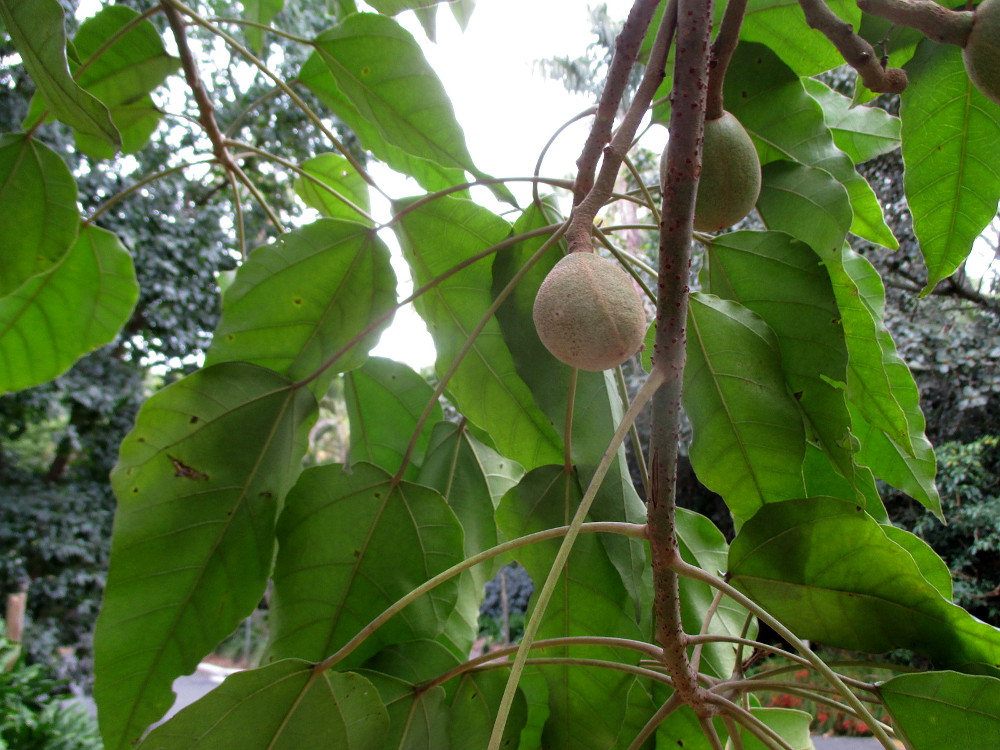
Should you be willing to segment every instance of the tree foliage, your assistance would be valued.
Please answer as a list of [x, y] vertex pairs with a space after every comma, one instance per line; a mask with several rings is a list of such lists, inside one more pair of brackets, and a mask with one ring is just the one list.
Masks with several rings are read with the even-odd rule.
[[[110, 4], [72, 33], [56, 0], [0, 0], [0, 17], [36, 90], [23, 118], [0, 143], [0, 181], [13, 195], [2, 207], [0, 374], [6, 392], [40, 385], [95, 348], [205, 356], [142, 401], [110, 475], [117, 504], [108, 577], [94, 639], [97, 705], [105, 747], [416, 747], [622, 748], [755, 746], [808, 748], [808, 716], [756, 707], [753, 693], [794, 684], [747, 670], [765, 652], [779, 652], [824, 678], [830, 692], [809, 695], [865, 720], [884, 747], [989, 747], [1000, 730], [1000, 632], [955, 604], [946, 566], [921, 538], [890, 524], [879, 481], [943, 518], [934, 456], [914, 379], [887, 324], [884, 280], [861, 249], [899, 244], [858, 164], [901, 147], [906, 201], [926, 271], [922, 294], [951, 278], [997, 210], [1000, 180], [990, 153], [1000, 132], [1000, 108], [969, 83], [960, 51], [977, 16], [917, 2], [727, 2], [637, 0], [620, 34], [573, 181], [537, 176], [535, 200], [522, 207], [505, 184], [476, 167], [445, 90], [417, 41], [392, 15], [411, 9], [432, 29], [433, 2], [377, 2], [370, 13], [338, 1], [324, 28], [281, 29], [281, 3], [247, 3], [243, 19], [220, 18], [171, 0], [137, 11]], [[593, 251], [596, 242], [629, 269], [655, 309], [643, 363], [649, 374], [630, 401], [620, 373], [575, 371], [548, 354], [531, 325], [534, 292], [564, 252]], [[761, 159], [760, 229], [709, 234], [692, 232], [704, 123], [724, 109], [740, 120]], [[172, 685], [245, 618], [269, 590], [272, 629], [266, 666], [233, 676], [205, 698], [146, 734], [173, 702]], [[470, 659], [484, 582], [509, 561], [521, 563], [536, 584], [522, 638], [507, 651]], [[171, 152], [146, 152], [125, 182], [102, 192], [84, 180], [117, 154], [140, 151], [162, 114], [152, 96], [181, 70], [191, 131]], [[156, 317], [139, 245], [167, 276], [197, 275], [198, 300], [213, 297], [220, 245], [239, 268], [221, 293], [221, 313], [187, 317], [193, 299], [177, 294], [185, 341], [172, 343], [173, 323]], [[411, 301], [429, 326], [438, 353], [433, 379], [367, 354], [398, 308]], [[874, 653], [903, 648], [922, 654], [933, 668], [878, 683], [846, 682], [806, 641]], [[692, 469], [725, 500], [737, 532], [731, 544], [709, 519], [677, 507], [676, 478], [682, 409], [690, 421]], [[342, 387], [350, 422], [350, 460], [303, 467], [320, 399]], [[649, 110], [669, 134], [660, 183], [614, 192], [640, 122]], [[655, 267], [620, 249], [619, 226], [595, 221], [609, 200], [640, 204], [659, 245]], [[234, 102], [202, 77], [197, 49], [219, 48], [260, 73], [266, 87]], [[164, 180], [178, 181], [139, 232], [130, 236], [125, 204]], [[417, 195], [389, 196], [365, 166], [371, 158], [415, 179]], [[651, 402], [649, 439], [633, 447], [646, 469], [636, 490], [623, 442]], [[858, 73], [849, 98], [811, 78], [846, 62]], [[416, 290], [399, 300], [388, 240], [397, 241]], [[287, 68], [267, 64], [270, 23], [290, 41]], [[502, 215], [469, 199], [473, 184], [512, 204]], [[865, 105], [874, 92], [899, 93], [899, 118]], [[189, 226], [185, 243], [162, 247], [162, 225]], [[262, 132], [245, 124], [264, 103], [275, 104]], [[215, 233], [199, 234], [202, 205], [212, 205]], [[778, 647], [755, 640], [762, 623], [785, 639]], [[374, 216], [370, 193], [388, 198], [389, 217]], [[873, 720], [872, 700], [889, 710], [891, 726]], [[83, 170], [60, 135], [93, 160]], [[694, 246], [700, 255], [697, 293], [689, 274]], [[288, 4], [290, 26], [314, 4]], [[644, 69], [625, 107], [620, 106], [639, 63]], [[886, 19], [915, 31], [886, 36]], [[58, 301], [72, 289], [73, 315]]]

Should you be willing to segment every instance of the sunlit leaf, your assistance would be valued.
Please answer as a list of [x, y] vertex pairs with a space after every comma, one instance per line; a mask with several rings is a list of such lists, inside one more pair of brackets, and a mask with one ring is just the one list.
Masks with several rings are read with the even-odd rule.
[[[136, 23], [140, 13], [124, 6], [116, 5], [103, 8], [99, 13], [83, 22], [72, 41], [83, 64], [74, 71], [77, 83], [104, 104], [109, 110], [113, 122], [121, 136], [121, 148], [124, 153], [139, 151], [159, 123], [160, 114], [148, 95], [163, 83], [166, 77], [179, 69], [180, 61], [166, 52], [161, 36], [149, 20]], [[77, 132], [77, 146], [91, 157], [111, 159], [116, 151], [107, 141], [83, 132]], [[129, 31], [121, 33], [127, 26]]]
[[[284, 8], [284, 0], [243, 0], [243, 16], [245, 20], [258, 24], [269, 25], [273, 18]], [[246, 26], [246, 33], [253, 49], [260, 53], [264, 51], [264, 43], [266, 31], [258, 26]]]
[[[798, 75], [812, 75], [844, 64], [843, 58], [837, 50], [820, 31], [811, 28], [806, 24], [801, 8], [796, 4], [778, 0], [749, 0], [740, 36], [743, 40], [763, 43], [771, 46]], [[863, 15], [853, 0], [829, 0], [825, 4], [845, 22], [857, 28]]]
[[349, 748], [353, 750], [384, 750], [388, 726], [386, 709], [373, 685], [359, 674], [315, 670], [313, 664], [298, 660], [285, 660], [261, 668], [232, 674], [218, 687], [162, 725], [154, 729], [140, 745], [140, 750], [209, 750], [213, 748], [239, 748], [243, 750], [299, 750], [304, 747]]
[[[810, 724], [813, 719], [812, 715], [805, 711], [785, 708], [770, 708], [751, 708], [751, 713], [764, 724], [778, 734], [794, 750], [813, 750], [813, 744], [810, 732]], [[743, 726], [741, 733], [743, 747], [749, 750], [766, 750], [773, 746], [764, 743]]]
[[48, 271], [69, 251], [79, 231], [80, 219], [76, 205], [77, 185], [65, 162], [50, 148], [30, 137], [19, 134], [0, 135], [0, 249], [0, 296], [7, 296], [31, 277]]
[[120, 457], [110, 479], [118, 501], [108, 578], [94, 640], [96, 681], [94, 694], [100, 710], [102, 733], [108, 750], [125, 749], [173, 704], [172, 681], [194, 670], [201, 658], [257, 607], [270, 574], [277, 509], [300, 470], [315, 402], [308, 389], [296, 388], [274, 372], [247, 363], [226, 363], [195, 372], [152, 396], [141, 408], [135, 426], [122, 443]]
[[304, 161], [301, 165], [302, 169], [318, 182], [303, 176], [296, 176], [294, 189], [307, 205], [315, 209], [324, 216], [371, 224], [354, 206], [367, 213], [370, 209], [370, 203], [367, 183], [344, 156], [334, 153], [324, 153]]
[[[449, 395], [467, 419], [490, 433], [496, 448], [528, 469], [562, 461], [562, 443], [546, 415], [538, 408], [530, 390], [516, 371], [515, 363], [494, 315], [488, 315], [492, 304], [492, 257], [488, 254], [441, 281], [416, 300], [415, 305], [434, 338], [437, 354], [436, 370], [442, 376], [457, 364], [457, 368], [447, 387]], [[396, 212], [402, 215], [394, 227], [417, 286], [426, 285], [455, 266], [507, 238], [510, 224], [470, 201], [457, 198], [441, 198], [412, 209], [412, 202], [395, 202]], [[460, 353], [484, 319], [485, 324], [459, 362]]]
[[396, 299], [396, 279], [389, 260], [389, 250], [369, 226], [335, 219], [323, 219], [282, 235], [276, 243], [256, 249], [239, 269], [236, 278], [223, 297], [223, 314], [206, 357], [206, 364], [235, 360], [254, 362], [297, 379], [318, 376], [311, 386], [320, 397], [336, 373], [356, 368], [367, 359], [367, 353], [389, 322]]
[[813, 78], [801, 78], [802, 83], [807, 93], [822, 106], [824, 119], [832, 134], [836, 146], [850, 157], [856, 165], [895, 150], [900, 144], [901, 121], [881, 108], [872, 106], [852, 106], [851, 99], [835, 91], [820, 80]]
[[1000, 632], [944, 598], [906, 549], [888, 538], [880, 525], [857, 505], [832, 498], [810, 498], [765, 506], [743, 526], [730, 546], [729, 581], [792, 629], [799, 636], [835, 647], [879, 653], [898, 648], [913, 649], [942, 666], [977, 670], [1000, 667]]
[[692, 295], [688, 325], [687, 364], [684, 377], [684, 405], [694, 432], [689, 455], [697, 476], [705, 485], [722, 496], [737, 519], [749, 518], [762, 504], [798, 497], [804, 490], [801, 468], [806, 440], [802, 419], [784, 380], [777, 337], [759, 317], [738, 304], [705, 294]]
[[920, 45], [908, 71], [910, 84], [901, 96], [900, 116], [903, 128], [904, 187], [914, 227], [928, 270], [927, 292], [957, 269], [969, 255], [973, 242], [996, 215], [1000, 191], [1000, 165], [996, 158], [996, 146], [1000, 138], [1000, 109], [976, 89], [965, 70], [959, 47], [926, 41]]
[[[319, 660], [335, 652], [385, 609], [419, 585], [462, 559], [462, 527], [439, 493], [421, 485], [394, 482], [390, 474], [370, 464], [356, 464], [348, 474], [340, 465], [325, 465], [306, 470], [288, 497], [278, 526], [279, 550], [275, 567], [270, 623], [271, 635], [270, 651], [273, 658], [297, 657]], [[355, 665], [382, 646], [417, 639], [432, 639], [440, 633], [455, 602], [456, 584], [452, 579], [410, 605], [368, 639], [350, 661]]]
[[818, 102], [806, 93], [801, 79], [778, 58], [774, 51], [762, 45], [740, 45], [726, 80], [726, 105], [753, 137], [763, 164], [782, 159], [792, 160], [827, 171], [845, 186], [853, 210], [850, 231], [875, 243], [894, 249], [899, 245], [885, 223], [880, 205], [870, 185], [858, 173], [851, 158], [838, 148], [824, 118], [824, 112]]
[[82, 355], [111, 341], [129, 318], [138, 296], [138, 289], [131, 257], [113, 234], [89, 225], [81, 232], [69, 253], [56, 267], [44, 275], [32, 278], [11, 295], [0, 299], [0, 392], [15, 391], [45, 382], [64, 372]]
[[893, 678], [879, 687], [879, 694], [890, 711], [896, 731], [916, 750], [950, 750], [955, 747], [988, 749], [994, 746], [1000, 734], [1000, 680], [993, 677], [962, 674], [954, 672], [927, 672], [916, 674], [904, 674]]
[[[433, 388], [421, 377], [406, 365], [388, 359], [372, 357], [360, 368], [345, 375], [345, 397], [350, 425], [350, 463], [372, 463], [391, 473], [398, 471], [411, 442], [415, 440], [404, 477], [411, 480], [415, 477], [425, 454], [432, 426], [443, 419], [442, 406], [433, 398]], [[418, 423], [428, 406], [430, 410], [422, 424]]]
[[116, 148], [121, 145], [121, 138], [104, 104], [74, 81], [69, 69], [65, 31], [64, 11], [58, 0], [0, 0], [0, 16], [35, 85], [53, 114], [63, 122], [78, 131], [101, 139]]

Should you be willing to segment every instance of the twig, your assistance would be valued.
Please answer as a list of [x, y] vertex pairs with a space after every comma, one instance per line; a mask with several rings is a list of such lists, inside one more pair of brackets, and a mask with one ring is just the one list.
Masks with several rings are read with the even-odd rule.
[[615, 45], [615, 49], [591, 131], [577, 161], [578, 172], [574, 194], [574, 205], [579, 204], [591, 190], [598, 161], [603, 148], [611, 139], [612, 128], [632, 70], [639, 54], [644, 37], [660, 0], [637, 0], [631, 9]]
[[907, 73], [902, 68], [885, 68], [871, 44], [854, 32], [852, 25], [844, 21], [828, 8], [823, 0], [799, 0], [808, 25], [824, 34], [835, 46], [848, 64], [856, 70], [867, 88], [874, 92], [885, 93], [900, 93], [907, 87]]
[[902, 25], [917, 29], [930, 39], [937, 42], [964, 46], [972, 27], [973, 19], [973, 11], [953, 11], [932, 0], [857, 0], [857, 6], [864, 12], [887, 19], [895, 24]]
[[711, 65], [707, 103], [706, 119], [711, 120], [720, 118], [724, 110], [724, 102], [723, 91], [725, 75], [739, 40], [739, 35], [748, 0], [730, 0], [726, 7], [712, 50]]

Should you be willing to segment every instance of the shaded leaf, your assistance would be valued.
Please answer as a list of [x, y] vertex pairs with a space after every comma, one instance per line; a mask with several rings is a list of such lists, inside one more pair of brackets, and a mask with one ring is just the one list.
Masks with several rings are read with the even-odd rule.
[[[563, 461], [561, 441], [518, 373], [495, 316], [488, 314], [492, 305], [492, 257], [488, 255], [453, 274], [430, 289], [415, 301], [416, 308], [427, 324], [437, 349], [436, 369], [442, 377], [457, 362], [457, 369], [446, 387], [449, 395], [466, 418], [489, 434], [498, 450], [527, 468]], [[469, 200], [447, 197], [410, 209], [410, 201], [393, 204], [400, 218], [395, 227], [405, 257], [412, 271], [415, 285], [422, 286], [451, 271], [455, 265], [485, 251], [509, 236], [510, 224]], [[485, 324], [464, 356], [461, 351], [484, 320]]]
[[[396, 279], [389, 260], [389, 250], [369, 226], [335, 219], [323, 219], [284, 234], [273, 244], [256, 249], [238, 271], [236, 278], [223, 297], [223, 312], [206, 359], [206, 364], [235, 360], [254, 362], [298, 380], [320, 373], [310, 387], [321, 397], [335, 374], [359, 367], [389, 322], [396, 299]], [[376, 327], [361, 335], [372, 324]]]
[[77, 185], [65, 162], [50, 148], [28, 136], [19, 134], [0, 135], [0, 245], [3, 249], [0, 259], [0, 296], [7, 296], [31, 277], [48, 271], [66, 255], [78, 234], [80, 221], [77, 205]]
[[852, 222], [852, 210], [846, 188], [824, 170], [783, 161], [775, 161], [764, 166], [762, 187], [757, 206], [767, 228], [784, 232], [808, 244], [824, 259], [831, 253], [838, 252], [844, 243]]
[[928, 672], [916, 674], [906, 674], [895, 677], [880, 686], [879, 693], [890, 712], [897, 731], [914, 750], [950, 750], [954, 747], [987, 749], [993, 747], [1000, 736], [1000, 681], [994, 677], [969, 675], [952, 672]]
[[404, 364], [387, 359], [372, 357], [360, 368], [345, 375], [345, 398], [350, 424], [350, 463], [371, 463], [393, 474], [401, 468], [403, 458], [418, 428], [418, 422], [428, 406], [432, 407], [422, 424], [404, 476], [408, 479], [415, 478], [423, 459], [430, 436], [430, 427], [444, 418], [440, 404], [435, 399], [432, 403], [433, 389], [420, 375]]
[[[479, 750], [488, 746], [494, 723], [507, 680], [507, 670], [494, 670], [481, 672], [468, 672], [462, 675], [455, 689], [450, 708], [449, 738], [451, 750]], [[499, 747], [505, 749], [518, 747], [518, 740], [527, 717], [527, 708], [523, 691], [517, 690]]]
[[[386, 472], [369, 464], [356, 464], [349, 473], [337, 464], [306, 469], [288, 497], [278, 527], [279, 551], [275, 565], [270, 625], [271, 637], [270, 652], [273, 658], [293, 657], [320, 660], [334, 653], [379, 614], [425, 581], [463, 559], [461, 526], [440, 495], [427, 487], [396, 481]], [[456, 585], [452, 579], [415, 601], [375, 633], [349, 659], [354, 665], [387, 644], [437, 637], [455, 603]]]
[[53, 269], [44, 275], [32, 278], [11, 295], [0, 299], [0, 392], [16, 391], [45, 382], [63, 373], [81, 356], [113, 340], [130, 316], [138, 296], [138, 289], [131, 257], [115, 235], [91, 225], [84, 228], [66, 257]]
[[370, 210], [368, 185], [347, 159], [337, 153], [323, 153], [302, 162], [301, 168], [321, 184], [302, 176], [297, 176], [294, 183], [294, 189], [307, 205], [315, 209], [325, 216], [369, 224], [373, 223], [349, 204], [352, 204], [366, 213]]
[[762, 504], [798, 497], [804, 490], [801, 469], [805, 445], [805, 434], [800, 413], [784, 382], [777, 338], [760, 318], [739, 305], [704, 293], [692, 295], [688, 323], [687, 362], [684, 375], [684, 407], [694, 430], [689, 456], [696, 473], [704, 485], [721, 495], [737, 520], [749, 518]]
[[121, 138], [104, 104], [74, 81], [69, 68], [63, 9], [57, 0], [0, 0], [0, 17], [12, 39], [39, 93], [43, 96], [48, 107], [58, 119], [78, 131], [100, 139], [116, 148], [121, 145]]
[[[273, 18], [284, 8], [284, 0], [243, 0], [243, 15], [244, 19], [258, 24], [269, 25]], [[246, 26], [247, 37], [253, 49], [260, 53], [264, 51], [265, 30], [256, 26]]]
[[819, 497], [764, 506], [754, 517], [745, 523], [730, 546], [729, 580], [802, 637], [835, 647], [878, 653], [901, 647], [916, 650], [942, 666], [978, 670], [1000, 667], [1000, 631], [976, 618], [948, 600], [926, 578], [908, 551], [888, 538], [880, 525], [858, 506], [832, 498]]
[[968, 257], [974, 241], [995, 216], [1000, 195], [1000, 166], [996, 159], [996, 145], [1000, 137], [1000, 109], [976, 89], [965, 71], [959, 47], [923, 41], [907, 70], [911, 82], [901, 96], [900, 114], [903, 131], [904, 182], [907, 204], [913, 216], [913, 223], [928, 270], [927, 293], [941, 280], [952, 274]]
[[349, 748], [353, 750], [383, 750], [388, 727], [387, 711], [372, 684], [359, 674], [315, 670], [313, 664], [298, 660], [285, 660], [262, 668], [235, 673], [200, 700], [185, 708], [169, 721], [153, 730], [139, 747], [146, 750], [208, 750], [238, 747], [244, 750], [296, 750], [305, 747]]
[[435, 5], [446, 0], [373, 0], [369, 5], [377, 11], [385, 15], [395, 15], [406, 10], [414, 10]]
[[109, 750], [125, 749], [173, 704], [171, 685], [176, 676], [191, 673], [203, 657], [257, 606], [271, 572], [277, 509], [300, 469], [316, 404], [307, 389], [296, 389], [277, 373], [246, 363], [226, 363], [198, 371], [158, 392], [143, 404], [133, 429], [125, 438], [111, 480], [118, 501], [107, 585], [94, 639], [96, 681], [94, 694], [100, 709], [102, 735]]

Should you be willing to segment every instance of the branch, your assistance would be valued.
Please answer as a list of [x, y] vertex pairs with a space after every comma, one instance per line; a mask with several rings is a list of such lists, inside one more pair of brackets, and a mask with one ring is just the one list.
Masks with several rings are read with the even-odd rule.
[[964, 47], [972, 27], [974, 13], [970, 11], [957, 11], [951, 10], [931, 0], [857, 0], [857, 6], [864, 12], [887, 19], [895, 24], [907, 26], [916, 29], [932, 40], [941, 43], [953, 44]]
[[706, 119], [712, 120], [721, 117], [724, 110], [724, 102], [723, 89], [726, 72], [739, 40], [739, 35], [748, 0], [730, 0], [726, 7], [715, 42], [713, 43], [707, 103]]
[[715, 710], [698, 684], [686, 652], [687, 640], [681, 622], [678, 578], [674, 566], [680, 558], [676, 529], [676, 480], [681, 411], [681, 392], [686, 353], [686, 324], [695, 199], [701, 168], [701, 147], [707, 96], [708, 65], [712, 0], [679, 0], [677, 10], [677, 37], [668, 144], [664, 155], [659, 256], [658, 302], [653, 371], [662, 371], [665, 381], [653, 396], [653, 420], [650, 438], [651, 454], [651, 491], [647, 506], [647, 523], [650, 540], [655, 598], [656, 641], [664, 648], [663, 661], [683, 702], [691, 706], [699, 716], [710, 716]]
[[593, 187], [595, 171], [602, 149], [611, 139], [612, 127], [632, 71], [639, 54], [644, 37], [660, 0], [636, 0], [616, 42], [615, 49], [592, 128], [577, 163], [578, 173], [574, 195], [574, 205], [580, 203]]
[[823, 0], [798, 0], [804, 13], [807, 24], [812, 28], [820, 31], [834, 44], [846, 62], [856, 70], [865, 86], [873, 92], [886, 93], [901, 93], [907, 86], [907, 76], [902, 68], [885, 68], [871, 44], [855, 33], [851, 24], [845, 22], [829, 9]]

